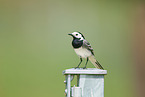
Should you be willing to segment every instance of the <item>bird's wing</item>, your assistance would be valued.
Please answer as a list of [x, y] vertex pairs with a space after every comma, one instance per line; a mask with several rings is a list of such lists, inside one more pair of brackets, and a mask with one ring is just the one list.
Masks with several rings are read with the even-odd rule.
[[83, 45], [81, 46], [89, 50], [89, 52], [90, 50], [93, 55], [94, 55], [93, 48], [92, 49], [90, 44], [87, 40], [83, 40]]

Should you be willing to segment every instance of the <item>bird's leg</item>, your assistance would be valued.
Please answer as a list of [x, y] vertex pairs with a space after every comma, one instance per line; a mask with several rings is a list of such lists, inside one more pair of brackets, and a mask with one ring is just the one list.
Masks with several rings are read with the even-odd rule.
[[86, 69], [86, 68], [89, 58], [87, 56], [87, 60], [85, 65], [86, 66], [82, 68], [85, 69]]
[[78, 66], [76, 68], [75, 66], [75, 70], [77, 68], [79, 68], [79, 67], [82, 62], [82, 57], [80, 57], [80, 62]]

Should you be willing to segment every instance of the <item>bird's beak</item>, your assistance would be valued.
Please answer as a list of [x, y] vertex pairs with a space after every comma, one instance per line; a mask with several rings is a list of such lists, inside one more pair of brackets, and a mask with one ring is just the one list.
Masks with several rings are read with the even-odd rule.
[[70, 33], [67, 35], [73, 36], [72, 33]]

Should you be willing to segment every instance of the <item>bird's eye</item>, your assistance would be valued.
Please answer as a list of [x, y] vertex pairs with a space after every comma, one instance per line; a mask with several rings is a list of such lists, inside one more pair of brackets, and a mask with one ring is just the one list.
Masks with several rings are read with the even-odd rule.
[[75, 35], [78, 36], [78, 34]]

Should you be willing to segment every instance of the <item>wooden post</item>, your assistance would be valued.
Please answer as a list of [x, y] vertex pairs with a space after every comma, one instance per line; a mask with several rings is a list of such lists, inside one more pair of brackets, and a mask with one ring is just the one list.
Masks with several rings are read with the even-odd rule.
[[[67, 91], [66, 93], [67, 97], [104, 97], [104, 75], [107, 74], [107, 70], [103, 70], [95, 68], [91, 68], [83, 69], [81, 68], [77, 69], [71, 68], [73, 69], [68, 69], [64, 71], [63, 70], [63, 74], [67, 76], [66, 85], [68, 86], [66, 87]], [[78, 86], [77, 87], [73, 86], [75, 87], [71, 88], [71, 76], [75, 76], [73, 75], [77, 75], [78, 79], [77, 84]]]

